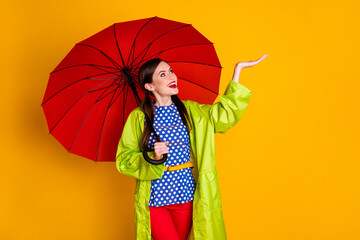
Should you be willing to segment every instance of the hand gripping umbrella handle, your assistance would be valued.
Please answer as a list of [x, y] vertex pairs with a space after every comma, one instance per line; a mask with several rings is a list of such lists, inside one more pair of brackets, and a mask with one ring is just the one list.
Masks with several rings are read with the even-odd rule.
[[[163, 163], [167, 160], [167, 153], [163, 155], [162, 159], [158, 160], [151, 159], [148, 155], [148, 154], [146, 153], [150, 151], [144, 150], [143, 153], [143, 155], [146, 161], [154, 165], [159, 165]], [[157, 142], [161, 142], [159, 137], [157, 135], [156, 140]]]

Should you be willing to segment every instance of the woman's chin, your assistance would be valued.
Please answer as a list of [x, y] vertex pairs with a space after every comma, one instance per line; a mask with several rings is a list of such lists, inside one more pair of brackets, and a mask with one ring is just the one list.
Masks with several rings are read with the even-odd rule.
[[173, 92], [172, 95], [176, 95], [180, 92], [179, 91], [177, 87], [176, 89], [173, 89], [175, 90], [171, 92]]

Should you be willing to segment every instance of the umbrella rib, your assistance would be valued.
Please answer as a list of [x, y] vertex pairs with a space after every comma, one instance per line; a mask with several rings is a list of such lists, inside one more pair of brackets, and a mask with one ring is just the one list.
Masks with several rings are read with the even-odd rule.
[[115, 85], [117, 84], [112, 84], [106, 87], [99, 88], [94, 90], [89, 91], [86, 93], [92, 93], [105, 89], [110, 87], [111, 86]]
[[[138, 78], [135, 77], [133, 78], [138, 80], [136, 82], [134, 79], [133, 83], [134, 81], [135, 86], [139, 89], [144, 93], [145, 93], [141, 86], [139, 81]], [[134, 75], [136, 75], [136, 71], [135, 72], [134, 70], [130, 72]]]
[[[98, 145], [97, 151], [96, 153], [96, 157], [95, 161], [97, 162], [98, 156], [100, 145], [102, 133], [102, 131], [105, 121], [107, 113], [111, 106], [115, 103], [122, 92], [123, 92], [124, 88], [121, 89], [121, 90], [115, 98], [113, 102], [112, 100], [115, 95], [116, 92], [119, 87], [115, 90], [115, 91], [113, 96], [112, 97], [111, 101], [109, 103], [104, 119], [101, 129], [100, 134]], [[127, 86], [128, 88], [128, 85]]]
[[80, 45], [93, 48], [98, 51], [106, 57], [115, 67], [120, 68], [122, 67], [113, 59], [109, 56], [99, 49], [93, 46], [85, 44], [79, 43], [76, 44], [79, 45]]
[[[87, 77], [77, 80], [66, 86], [61, 89], [46, 100], [40, 105], [42, 105], [49, 101], [52, 98], [58, 94], [62, 91], [74, 84], [80, 82], [84, 80], [96, 80], [94, 79], [90, 79], [90, 78], [103, 75], [109, 73], [101, 73], [103, 74], [98, 74]], [[105, 81], [114, 80], [112, 79], [107, 79], [109, 80], [105, 80]], [[112, 74], [116, 73], [114, 72], [112, 73], [110, 74]], [[119, 76], [121, 75], [117, 75], [115, 76]]]
[[117, 101], [117, 100], [119, 96], [123, 90], [125, 88], [122, 88], [122, 89], [119, 93], [115, 98], [114, 101], [110, 102], [109, 108], [110, 107]]
[[[98, 85], [91, 89], [76, 100], [65, 112], [61, 117], [56, 123], [50, 131], [49, 133], [51, 133], [56, 127], [59, 123], [71, 109], [73, 106], [85, 96], [88, 94], [99, 90], [100, 89], [98, 89], [94, 91], [91, 91], [94, 89], [106, 83], [107, 82], [103, 82], [99, 84]], [[113, 85], [113, 82], [110, 86], [104, 88], [108, 88]]]
[[135, 85], [137, 88], [138, 89], [142, 92], [143, 92], [143, 93], [145, 96], [145, 92], [141, 86], [139, 82], [135, 82], [136, 85]]
[[[102, 97], [97, 100], [99, 101], [111, 94], [111, 92], [109, 92], [109, 93]], [[126, 82], [122, 83], [125, 84], [125, 83]], [[119, 87], [118, 85], [117, 89]]]
[[[118, 75], [113, 73], [117, 72], [115, 71], [116, 72], [111, 72], [101, 68], [94, 66], [93, 67], [95, 68], [103, 71], [109, 73], [119, 76], [121, 76], [121, 74]], [[119, 71], [119, 73], [122, 72], [118, 69], [116, 69], [118, 73]]]
[[145, 26], [150, 23], [150, 22], [156, 18], [157, 17], [154, 17], [152, 18], [143, 25], [137, 33], [133, 41], [132, 46], [130, 50], [130, 52], [129, 57], [127, 61], [127, 65], [128, 67], [130, 56], [131, 58], [131, 54], [132, 56], [133, 54], [132, 59], [134, 58], [135, 50], [135, 43], [137, 39], [138, 36]]
[[218, 92], [216, 92], [199, 84], [196, 83], [184, 78], [178, 76], [178, 78], [186, 81], [198, 86], [207, 90], [217, 95], [218, 95]]
[[141, 87], [139, 82], [134, 81], [136, 87], [142, 91], [143, 92], [144, 92], [142, 88], [143, 87]]
[[144, 62], [145, 61], [146, 61], [152, 58], [157, 55], [158, 56], [162, 54], [162, 53], [167, 51], [170, 50], [183, 47], [192, 46], [199, 45], [203, 45], [214, 44], [210, 42], [208, 43], [202, 43], [190, 44], [182, 45], [166, 49], [150, 56], [144, 59], [141, 62], [137, 63], [137, 66]]
[[[143, 60], [145, 56], [150, 48], [152, 44], [153, 43], [149, 44], [146, 48], [146, 52], [143, 54], [141, 59], [140, 62], [143, 62]], [[135, 60], [139, 57], [141, 53], [132, 61], [131, 65], [133, 65]], [[138, 67], [139, 67], [139, 65], [135, 65]]]
[[[126, 88], [126, 94], [123, 95], [123, 113], [122, 111], [123, 115], [122, 113], [123, 121], [123, 127], [125, 123], [125, 113], [124, 115], [125, 111], [126, 101], [127, 98], [129, 85], [127, 85]], [[135, 96], [136, 102], [137, 100]]]
[[73, 65], [62, 68], [55, 71], [52, 71], [50, 74], [58, 72], [69, 68], [81, 66], [86, 66], [97, 67], [97, 70], [98, 69], [104, 70], [100, 68], [98, 68], [98, 67], [102, 67], [109, 68], [114, 70], [118, 70], [118, 68], [115, 68], [107, 66], [100, 65], [94, 64], [75, 64], [77, 65]]
[[[134, 69], [130, 69], [130, 72], [128, 72], [132, 75], [133, 79], [133, 82], [135, 86], [136, 89], [136, 87], [138, 88], [143, 92], [145, 92], [141, 89], [139, 80], [136, 76], [136, 71]], [[136, 98], [135, 94], [134, 92], [135, 99], [137, 104], [139, 105], [140, 98], [139, 100], [138, 97], [139, 99], [138, 93]], [[137, 82], [136, 80], [137, 78]]]
[[113, 24], [113, 29], [115, 40], [119, 54], [121, 58], [121, 60], [123, 64], [123, 68], [125, 68], [125, 66], [126, 66], [121, 52], [120, 49], [117, 39], [116, 31], [115, 27], [116, 27], [115, 25], [117, 24]]
[[178, 62], [189, 63], [203, 65], [214, 67], [221, 68], [223, 67], [211, 64], [208, 64], [199, 62], [185, 61], [169, 61], [169, 63], [174, 63]]
[[[102, 96], [109, 88], [105, 89], [98, 98], [93, 104], [90, 108], [83, 120], [74, 139], [70, 148], [69, 151], [70, 152], [73, 147], [77, 137], [80, 132], [82, 127], [85, 122], [91, 111], [95, 105], [99, 100]], [[114, 91], [117, 89], [113, 90], [110, 93], [113, 91]]]
[[147, 52], [150, 48], [151, 45], [157, 40], [167, 34], [174, 31], [181, 29], [185, 27], [188, 27], [192, 25], [190, 24], [184, 24], [186, 25], [176, 28], [172, 29], [164, 33], [156, 38], [147, 45], [137, 56], [131, 63], [131, 66], [137, 58], [141, 55], [142, 55], [143, 52], [146, 51], [144, 55], [145, 56]]
[[[147, 46], [147, 51], [146, 52], [142, 57], [140, 61], [136, 64], [134, 64], [135, 59], [132, 63], [135, 68], [138, 68], [142, 62], [143, 63], [145, 61], [144, 58], [147, 52], [150, 48], [151, 44]], [[160, 55], [159, 53], [158, 56]]]
[[[103, 129], [105, 122], [107, 114], [112, 104], [111, 105], [112, 99], [113, 99], [115, 95], [117, 90], [120, 87], [117, 87], [114, 91], [114, 93], [111, 98], [106, 110], [105, 115], [103, 119], [102, 126], [101, 124], [100, 134], [99, 138], [98, 143], [96, 154], [95, 162], [97, 162], [98, 158], [98, 156], [100, 145], [102, 134]], [[121, 93], [120, 91], [119, 95]]]

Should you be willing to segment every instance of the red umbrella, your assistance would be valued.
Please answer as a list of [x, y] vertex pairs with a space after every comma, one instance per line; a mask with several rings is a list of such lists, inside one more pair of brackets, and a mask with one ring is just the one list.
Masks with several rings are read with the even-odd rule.
[[156, 17], [139, 20], [117, 23], [76, 44], [66, 56], [51, 73], [42, 104], [50, 132], [69, 152], [97, 161], [115, 161], [118, 142], [121, 136], [122, 130], [129, 113], [138, 106], [139, 102], [145, 95], [140, 86], [137, 75], [138, 69], [143, 63], [152, 58], [159, 57], [167, 61], [177, 75], [180, 99], [212, 104], [218, 94], [221, 66], [212, 43], [191, 25]]

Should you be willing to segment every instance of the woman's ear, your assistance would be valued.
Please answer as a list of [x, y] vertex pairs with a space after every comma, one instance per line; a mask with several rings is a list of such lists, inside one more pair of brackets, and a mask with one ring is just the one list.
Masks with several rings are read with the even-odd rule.
[[145, 83], [144, 88], [145, 86], [145, 90], [146, 89], [149, 91], [153, 91], [154, 89], [152, 85], [148, 83]]

